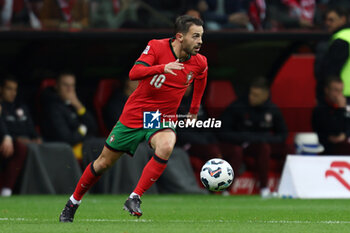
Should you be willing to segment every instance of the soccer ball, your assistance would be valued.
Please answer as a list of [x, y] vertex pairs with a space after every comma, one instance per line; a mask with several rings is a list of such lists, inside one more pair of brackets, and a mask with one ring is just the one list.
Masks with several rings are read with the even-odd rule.
[[206, 188], [211, 191], [220, 191], [224, 190], [230, 186], [232, 182], [234, 177], [234, 173], [232, 168], [229, 163], [222, 159], [218, 158], [214, 158], [206, 162], [203, 166], [201, 170], [200, 175], [201, 181]]

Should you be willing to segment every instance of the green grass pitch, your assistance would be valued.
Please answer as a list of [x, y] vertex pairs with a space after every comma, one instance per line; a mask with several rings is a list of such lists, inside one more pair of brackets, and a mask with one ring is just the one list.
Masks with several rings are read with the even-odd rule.
[[58, 217], [69, 196], [43, 196], [15, 196], [8, 198], [0, 198], [0, 233], [39, 233], [72, 232], [77, 233], [81, 232], [102, 233], [112, 232], [117, 233], [156, 233], [160, 232], [199, 233], [208, 232], [212, 233], [235, 232], [264, 232], [273, 233], [290, 232], [297, 233], [304, 232], [308, 233], [313, 232], [350, 232], [350, 200], [310, 200], [288, 199], [272, 199], [264, 200], [257, 196], [234, 196], [206, 195], [201, 196], [195, 195], [145, 195], [142, 199], [143, 216], [139, 219], [131, 216], [121, 209], [127, 195], [86, 195], [82, 204], [77, 211], [74, 223], [58, 223]]

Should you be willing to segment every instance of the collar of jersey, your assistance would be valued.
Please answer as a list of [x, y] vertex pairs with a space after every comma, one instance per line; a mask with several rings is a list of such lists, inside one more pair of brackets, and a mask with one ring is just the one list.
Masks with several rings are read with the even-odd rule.
[[[169, 39], [169, 44], [172, 52], [176, 60], [178, 59], [178, 58], [175, 53], [173, 49], [172, 42], [174, 39], [175, 41], [175, 37], [173, 37]], [[191, 57], [191, 56], [192, 55], [188, 54], [187, 58], [183, 61], [180, 62], [185, 62], [189, 60]]]

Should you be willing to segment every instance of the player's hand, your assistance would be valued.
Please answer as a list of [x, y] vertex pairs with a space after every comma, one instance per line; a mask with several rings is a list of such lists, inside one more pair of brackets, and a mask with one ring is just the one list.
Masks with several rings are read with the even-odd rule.
[[83, 105], [78, 98], [75, 91], [72, 91], [68, 93], [67, 96], [68, 99], [73, 107], [78, 111], [80, 111], [78, 110], [84, 107]]
[[346, 98], [343, 94], [341, 94], [337, 96], [336, 99], [336, 104], [341, 108], [345, 108], [347, 103]]
[[14, 148], [12, 138], [9, 136], [5, 136], [2, 143], [1, 143], [0, 147], [0, 151], [3, 156], [3, 157], [8, 158], [12, 156], [14, 151]]
[[328, 140], [329, 138], [329, 142], [330, 141], [333, 143], [338, 144], [336, 143], [340, 143], [346, 140], [346, 137], [345, 133], [341, 133], [340, 135], [334, 136], [333, 135], [329, 136]]
[[178, 61], [180, 60], [178, 58], [175, 62], [171, 62], [165, 65], [164, 69], [164, 73], [166, 74], [168, 73], [176, 76], [177, 74], [172, 70], [180, 70], [184, 69], [184, 65]]

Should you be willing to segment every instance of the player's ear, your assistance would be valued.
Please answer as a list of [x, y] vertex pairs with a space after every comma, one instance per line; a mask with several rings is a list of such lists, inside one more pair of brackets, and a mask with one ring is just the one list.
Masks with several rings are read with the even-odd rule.
[[180, 32], [179, 32], [175, 34], [177, 35], [175, 36], [178, 41], [179, 39], [179, 43], [180, 41], [182, 44], [184, 35]]

